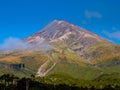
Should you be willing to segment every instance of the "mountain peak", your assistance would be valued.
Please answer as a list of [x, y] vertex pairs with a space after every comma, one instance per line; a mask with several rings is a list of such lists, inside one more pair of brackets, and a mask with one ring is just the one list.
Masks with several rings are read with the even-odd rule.
[[67, 25], [73, 25], [73, 24], [66, 20], [58, 20], [57, 19], [53, 20], [50, 24], [47, 25], [55, 24], [53, 25], [64, 25], [62, 24]]
[[44, 28], [37, 33], [27, 38], [26, 40], [31, 43], [37, 43], [46, 41], [49, 42], [58, 42], [65, 41], [71, 43], [75, 42], [81, 46], [90, 46], [90, 45], [95, 43], [98, 42], [105, 42], [106, 40], [96, 34], [86, 30], [80, 27], [68, 22], [69, 21], [61, 20], [54, 20]]
[[68, 23], [68, 21], [64, 20], [58, 20], [56, 19], [51, 22], [61, 23], [64, 22], [64, 23]]

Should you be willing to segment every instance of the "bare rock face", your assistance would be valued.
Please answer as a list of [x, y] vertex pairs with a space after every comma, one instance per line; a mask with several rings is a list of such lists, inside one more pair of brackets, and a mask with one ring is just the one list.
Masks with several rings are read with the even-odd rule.
[[66, 44], [68, 47], [76, 52], [80, 52], [97, 42], [109, 42], [107, 41], [101, 37], [95, 34], [80, 27], [70, 23], [66, 21], [61, 21], [55, 20], [49, 24], [44, 28], [37, 33], [36, 33], [33, 35], [25, 39], [25, 41], [26, 41], [33, 44], [38, 43], [46, 42], [51, 43], [58, 42], [62, 42], [66, 43]]

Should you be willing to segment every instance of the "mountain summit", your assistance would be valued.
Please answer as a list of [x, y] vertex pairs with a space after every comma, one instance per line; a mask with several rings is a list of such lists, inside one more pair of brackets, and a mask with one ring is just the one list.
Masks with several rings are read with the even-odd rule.
[[58, 42], [62, 42], [66, 43], [67, 46], [75, 51], [79, 51], [83, 49], [87, 48], [92, 45], [98, 42], [109, 42], [96, 34], [86, 30], [80, 27], [68, 22], [63, 20], [59, 21], [60, 20], [55, 20], [53, 21], [40, 31], [25, 39], [28, 42], [33, 44], [36, 43], [48, 42], [51, 43]]
[[59, 40], [65, 40], [71, 38], [77, 37], [82, 39], [85, 38], [94, 39], [96, 41], [102, 41], [103, 39], [97, 35], [80, 27], [66, 21], [60, 20], [62, 21], [56, 20], [53, 21], [40, 31], [37, 33], [27, 38], [28, 41], [29, 39], [29, 42], [36, 41], [36, 40], [43, 41], [44, 41], [44, 40], [53, 42]]

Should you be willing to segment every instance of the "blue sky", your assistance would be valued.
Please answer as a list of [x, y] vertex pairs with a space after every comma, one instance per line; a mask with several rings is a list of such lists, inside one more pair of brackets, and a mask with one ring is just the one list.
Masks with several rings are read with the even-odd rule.
[[61, 20], [65, 20], [69, 21], [86, 29], [96, 33], [99, 34], [99, 35], [111, 40], [116, 43], [120, 44], [120, 0], [0, 0], [0, 43], [1, 45], [4, 41], [6, 39], [10, 37], [16, 37], [22, 39], [28, 36], [33, 34], [33, 33], [37, 32], [53, 20], [56, 19]]

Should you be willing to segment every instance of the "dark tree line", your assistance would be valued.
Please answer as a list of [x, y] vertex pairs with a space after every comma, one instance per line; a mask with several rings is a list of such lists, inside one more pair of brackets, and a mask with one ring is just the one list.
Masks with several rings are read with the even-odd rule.
[[88, 87], [86, 86], [80, 86], [82, 87], [74, 85], [60, 84], [54, 85], [56, 84], [50, 84], [37, 81], [36, 81], [34, 76], [32, 75], [31, 74], [31, 78], [19, 78], [13, 75], [9, 74], [5, 74], [1, 76], [0, 79], [0, 90], [120, 90], [120, 86], [116, 85], [117, 86], [113, 87], [110, 85], [108, 85], [100, 89], [99, 88], [95, 88], [95, 86]]

